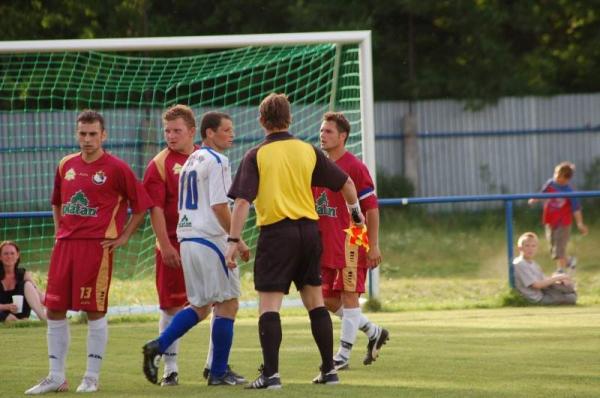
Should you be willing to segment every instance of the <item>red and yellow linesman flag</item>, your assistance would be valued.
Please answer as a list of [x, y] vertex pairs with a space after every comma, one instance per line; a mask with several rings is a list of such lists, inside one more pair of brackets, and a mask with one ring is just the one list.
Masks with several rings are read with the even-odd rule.
[[343, 231], [349, 235], [349, 244], [355, 245], [359, 247], [361, 246], [365, 248], [367, 252], [370, 250], [367, 232], [367, 228], [365, 224], [361, 225], [363, 226], [359, 226], [353, 225]]

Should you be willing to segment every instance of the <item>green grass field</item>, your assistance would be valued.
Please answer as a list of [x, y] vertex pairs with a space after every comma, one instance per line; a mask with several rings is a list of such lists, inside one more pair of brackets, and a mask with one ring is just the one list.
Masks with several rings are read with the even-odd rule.
[[[381, 249], [383, 256], [381, 267], [381, 301], [384, 311], [439, 309], [495, 308], [503, 306], [508, 292], [508, 276], [503, 210], [497, 210], [472, 213], [430, 213], [384, 208], [381, 217]], [[598, 253], [597, 243], [600, 239], [600, 225], [596, 221], [596, 214], [588, 212], [586, 221], [590, 228], [589, 236], [583, 237], [574, 231], [568, 249], [578, 257], [577, 276], [579, 303], [586, 305], [600, 304], [600, 257]], [[148, 305], [157, 303], [152, 269], [147, 270], [138, 277], [123, 279], [124, 269], [133, 268], [130, 264], [118, 263], [115, 267], [110, 294], [110, 306]], [[540, 235], [541, 242], [537, 260], [549, 276], [554, 269], [539, 220], [539, 209], [519, 208], [516, 213], [514, 230], [516, 236], [526, 231], [534, 231]], [[241, 263], [243, 301], [256, 300], [252, 279], [252, 263]], [[43, 289], [45, 285], [45, 268], [33, 268], [39, 284]]]
[[[594, 217], [586, 218], [591, 233], [586, 238], [574, 233], [569, 248], [579, 259], [577, 274], [579, 305], [569, 308], [505, 307], [508, 293], [506, 247], [502, 212], [429, 214], [385, 209], [382, 214], [381, 246], [384, 260], [381, 266], [380, 296], [383, 312], [370, 314], [371, 318], [389, 328], [392, 338], [372, 367], [364, 367], [361, 362], [366, 341], [359, 335], [350, 370], [341, 374], [342, 385], [333, 387], [313, 386], [309, 382], [316, 374], [319, 361], [304, 311], [297, 308], [285, 309], [284, 332], [281, 360], [283, 391], [286, 397], [324, 396], [357, 397], [491, 397], [600, 397], [600, 363], [597, 358], [600, 347], [600, 262], [598, 256], [599, 226]], [[156, 314], [126, 318], [111, 318], [110, 339], [98, 396], [123, 397], [167, 396], [174, 395], [183, 397], [209, 394], [214, 397], [265, 394], [233, 388], [207, 388], [200, 376], [206, 355], [207, 325], [199, 325], [182, 342], [180, 365], [182, 385], [175, 390], [163, 390], [146, 382], [141, 372], [141, 344], [156, 335]], [[24, 391], [47, 373], [45, 328], [38, 322], [28, 322], [15, 326], [0, 326], [2, 348], [16, 347], [0, 365], [1, 397], [21, 396]], [[231, 362], [235, 369], [253, 379], [261, 359], [257, 333], [256, 309], [245, 309], [240, 312]], [[113, 278], [110, 296], [110, 306], [157, 304], [152, 272], [131, 279]], [[68, 361], [68, 374], [72, 391], [76, 388], [85, 366], [85, 325], [73, 323], [71, 353]], [[530, 229], [543, 236], [536, 212], [526, 211], [515, 218], [515, 235]], [[242, 265], [242, 301], [255, 301], [250, 264]], [[543, 237], [538, 260], [548, 275], [554, 269]], [[37, 280], [44, 288], [46, 275], [43, 269], [34, 269]], [[339, 322], [335, 319], [336, 339], [339, 334]]]
[[[145, 321], [111, 322], [109, 342], [101, 378], [101, 391], [93, 396], [120, 397], [174, 396], [183, 397], [209, 396], [213, 397], [260, 396], [267, 394], [289, 397], [378, 397], [597, 397], [600, 390], [600, 363], [597, 356], [600, 351], [600, 306], [563, 308], [509, 308], [480, 310], [422, 311], [370, 314], [371, 318], [389, 329], [391, 338], [376, 362], [368, 367], [361, 365], [367, 339], [361, 334], [358, 338], [349, 369], [340, 374], [342, 384], [335, 386], [316, 386], [309, 383], [318, 372], [319, 358], [313, 343], [307, 318], [297, 310], [285, 311], [283, 319], [284, 334], [280, 364], [283, 388], [280, 392], [251, 392], [238, 387], [207, 387], [201, 377], [206, 352], [207, 324], [200, 324], [183, 338], [180, 353], [180, 386], [170, 389], [162, 389], [146, 382], [141, 370], [141, 345], [156, 334], [156, 323]], [[1, 397], [22, 396], [24, 391], [47, 373], [45, 327], [10, 327], [2, 326], [0, 330], [5, 355], [0, 368], [2, 382]], [[261, 361], [256, 318], [243, 315], [236, 323], [235, 341], [230, 362], [235, 369], [249, 378], [257, 376], [256, 368]], [[72, 339], [67, 374], [73, 392], [84, 372], [86, 325], [71, 324]], [[336, 319], [333, 327], [339, 331], [339, 323]], [[75, 395], [71, 391], [60, 396]]]

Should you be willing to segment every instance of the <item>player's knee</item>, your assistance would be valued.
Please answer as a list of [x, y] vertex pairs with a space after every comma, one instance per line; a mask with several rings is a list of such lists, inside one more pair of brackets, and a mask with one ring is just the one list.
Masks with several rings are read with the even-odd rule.
[[48, 309], [47, 310], [47, 316], [49, 320], [57, 320], [55, 321], [66, 319], [66, 311], [59, 311]]
[[322, 295], [318, 294], [313, 294], [315, 293], [311, 291], [306, 293], [309, 293], [304, 295], [303, 296], [303, 301], [305, 306], [308, 311], [310, 311], [318, 307], [323, 307], [324, 303]]
[[239, 307], [239, 301], [236, 299], [230, 299], [232, 300], [227, 300], [221, 303], [216, 304], [215, 309], [215, 314], [219, 316], [234, 319], [238, 311]]
[[341, 300], [344, 307], [345, 308], [355, 308], [359, 307], [359, 294], [355, 292], [343, 292], [342, 295]]
[[210, 305], [206, 305], [201, 307], [197, 307], [191, 304], [191, 308], [195, 311], [197, 315], [199, 320], [201, 321], [208, 317], [211, 311], [211, 307]]
[[324, 301], [326, 307], [330, 312], [335, 313], [339, 310], [342, 305], [340, 299], [336, 297], [326, 297], [325, 296]]

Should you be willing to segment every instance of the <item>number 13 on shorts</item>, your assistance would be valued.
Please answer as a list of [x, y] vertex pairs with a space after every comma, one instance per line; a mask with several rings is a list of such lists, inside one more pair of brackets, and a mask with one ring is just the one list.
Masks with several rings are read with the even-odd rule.
[[80, 300], [88, 300], [91, 298], [92, 290], [93, 290], [92, 287], [80, 287]]

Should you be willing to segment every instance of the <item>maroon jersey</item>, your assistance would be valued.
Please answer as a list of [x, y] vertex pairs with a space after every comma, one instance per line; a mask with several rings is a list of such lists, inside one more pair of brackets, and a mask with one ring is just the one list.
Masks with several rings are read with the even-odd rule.
[[122, 231], [126, 222], [128, 204], [135, 213], [143, 212], [152, 206], [151, 200], [129, 166], [122, 160], [110, 154], [105, 152], [100, 158], [90, 163], [83, 161], [80, 153], [71, 154], [63, 158], [60, 162], [56, 172], [51, 204], [61, 208], [57, 239], [116, 239]]
[[[345, 245], [347, 233], [343, 231], [351, 225], [350, 216], [348, 212], [346, 203], [341, 192], [334, 192], [326, 188], [312, 188], [319, 217], [319, 227], [323, 241], [323, 249], [321, 259], [321, 266], [331, 268], [345, 268]], [[366, 210], [377, 208], [378, 204], [373, 182], [366, 166], [350, 152], [346, 152], [343, 156], [338, 159], [335, 163], [350, 176], [355, 185], [363, 214], [366, 214]], [[358, 267], [366, 267], [366, 252], [364, 248], [359, 247]]]
[[[176, 240], [177, 236], [176, 232], [178, 220], [178, 196], [179, 176], [181, 168], [189, 156], [172, 150], [167, 147], [154, 157], [147, 166], [144, 176], [143, 184], [152, 199], [154, 205], [163, 209], [166, 223], [167, 232], [169, 237]], [[194, 150], [200, 148], [195, 145]]]

